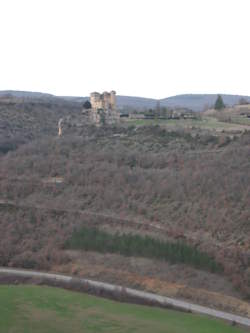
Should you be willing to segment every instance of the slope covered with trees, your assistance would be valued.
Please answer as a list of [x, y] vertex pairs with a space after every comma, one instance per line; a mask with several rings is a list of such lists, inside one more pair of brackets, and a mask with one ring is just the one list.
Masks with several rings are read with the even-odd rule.
[[249, 189], [250, 177], [249, 169], [250, 165], [249, 157], [250, 135], [246, 132], [241, 135], [228, 137], [224, 134], [216, 135], [203, 131], [183, 129], [168, 131], [158, 126], [136, 127], [131, 126], [107, 127], [98, 128], [87, 126], [70, 128], [60, 139], [51, 134], [39, 136], [14, 150], [2, 155], [0, 162], [0, 191], [1, 195], [0, 230], [2, 237], [0, 245], [0, 265], [47, 268], [55, 263], [62, 263], [68, 260], [63, 250], [65, 242], [72, 236], [73, 232], [82, 226], [103, 228], [107, 226], [112, 226], [108, 233], [116, 230], [138, 234], [150, 233], [152, 237], [174, 243], [181, 240], [184, 244], [191, 246], [213, 258], [222, 267], [225, 275], [230, 277], [236, 287], [240, 289], [245, 296], [250, 294], [250, 213], [249, 209], [250, 195]]

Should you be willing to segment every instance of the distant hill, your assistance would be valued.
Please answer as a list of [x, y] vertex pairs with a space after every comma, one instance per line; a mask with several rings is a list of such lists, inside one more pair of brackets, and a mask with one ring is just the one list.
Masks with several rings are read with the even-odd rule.
[[0, 91], [0, 97], [8, 97], [25, 98], [41, 98], [43, 99], [53, 98], [57, 97], [53, 95], [52, 94], [36, 92], [24, 91], [18, 91], [6, 90], [4, 91]]
[[[118, 107], [126, 107], [139, 109], [152, 108], [156, 106], [157, 101], [159, 101], [161, 106], [172, 108], [188, 108], [194, 111], [204, 111], [205, 109], [213, 107], [217, 97], [217, 94], [184, 94], [161, 99], [160, 100], [154, 99], [137, 97], [121, 96], [117, 96]], [[230, 95], [222, 94], [222, 99], [223, 97], [224, 103], [228, 106], [232, 106], [238, 103], [241, 97], [250, 102], [250, 96]]]
[[[184, 94], [161, 99], [157, 100], [157, 99], [138, 97], [129, 96], [125, 96], [117, 95], [117, 104], [119, 108], [139, 109], [143, 109], [152, 108], [156, 106], [157, 101], [159, 101], [161, 106], [164, 106], [172, 108], [181, 108], [185, 107], [195, 111], [203, 111], [203, 110], [213, 106], [216, 100], [217, 94]], [[77, 96], [57, 96], [50, 94], [36, 92], [18, 91], [0, 91], [0, 98], [6, 96], [12, 96], [18, 98], [32, 99], [47, 100], [49, 101], [54, 100], [65, 100], [78, 103], [82, 103], [89, 98], [85, 96], [83, 97]], [[232, 106], [238, 103], [240, 98], [244, 98], [250, 102], [250, 96], [230, 95], [222, 94], [222, 98], [227, 106]]]
[[119, 96], [118, 94], [117, 98], [117, 102], [118, 106], [122, 108], [127, 107], [136, 109], [153, 108], [156, 106], [157, 100], [155, 99], [139, 97], [123, 96]]
[[[184, 107], [189, 108], [195, 111], [205, 111], [203, 110], [209, 107], [213, 107], [217, 97], [217, 94], [188, 94], [184, 95], [179, 95], [159, 100], [162, 106], [173, 107]], [[248, 96], [232, 95], [221, 94], [222, 97], [224, 102], [227, 106], [232, 106], [238, 103], [241, 97], [242, 98], [243, 98], [250, 102], [250, 97]]]

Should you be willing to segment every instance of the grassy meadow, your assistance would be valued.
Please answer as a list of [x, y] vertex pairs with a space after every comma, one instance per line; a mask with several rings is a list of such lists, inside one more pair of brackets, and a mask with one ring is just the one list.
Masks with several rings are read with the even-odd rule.
[[246, 126], [250, 126], [250, 119], [248, 118], [236, 117], [232, 117], [232, 122], [227, 122], [219, 121], [214, 117], [210, 117], [212, 116], [207, 117], [203, 116], [202, 118], [198, 119], [132, 119], [128, 120], [128, 124], [138, 126], [155, 125], [159, 125], [169, 130], [177, 128], [194, 128], [206, 130], [221, 131], [228, 131], [233, 130], [244, 131]]
[[79, 333], [106, 332], [129, 333], [133, 332], [140, 333], [162, 332], [167, 333], [239, 333], [245, 331], [237, 327], [233, 327], [228, 323], [203, 316], [156, 308], [120, 303], [80, 293], [72, 292], [57, 288], [36, 286], [8, 286], [2, 285], [0, 288], [0, 332], [9, 333], [69, 333]]

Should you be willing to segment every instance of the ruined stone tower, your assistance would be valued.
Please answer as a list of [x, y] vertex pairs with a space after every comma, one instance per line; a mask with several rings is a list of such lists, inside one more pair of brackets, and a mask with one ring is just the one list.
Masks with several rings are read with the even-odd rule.
[[90, 118], [90, 120], [96, 124], [106, 123], [110, 124], [119, 121], [120, 117], [119, 113], [116, 108], [116, 92], [114, 91], [109, 92], [103, 92], [103, 94], [96, 92], [91, 93], [90, 96], [91, 109], [89, 114]]
[[108, 109], [115, 110], [116, 108], [116, 92], [114, 91], [109, 92], [111, 93], [105, 92], [102, 93], [104, 94], [97, 93], [99, 92], [94, 92], [90, 94], [90, 102], [92, 106], [93, 109], [97, 109], [110, 110]]

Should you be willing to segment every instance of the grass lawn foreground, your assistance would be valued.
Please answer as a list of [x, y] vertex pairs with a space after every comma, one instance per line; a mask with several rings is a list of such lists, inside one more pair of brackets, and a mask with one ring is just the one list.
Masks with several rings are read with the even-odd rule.
[[51, 287], [22, 285], [16, 286], [9, 286], [1, 285], [0, 290], [0, 333], [62, 333], [67, 332], [76, 333], [109, 332], [130, 333], [134, 332], [143, 333], [192, 333], [239, 333], [245, 331], [237, 327], [233, 327], [228, 323], [218, 320], [212, 319], [206, 316], [190, 314], [175, 311], [116, 302], [84, 294]]

